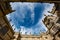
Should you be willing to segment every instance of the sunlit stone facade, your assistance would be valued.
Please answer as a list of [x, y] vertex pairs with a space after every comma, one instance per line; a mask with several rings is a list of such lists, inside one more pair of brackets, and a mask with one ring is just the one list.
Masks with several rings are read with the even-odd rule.
[[[49, 34], [55, 38], [53, 40], [55, 40], [57, 37], [56, 34], [57, 36], [59, 31], [60, 33], [60, 24], [58, 23], [59, 17], [55, 16], [54, 16], [48, 15], [50, 16], [46, 16], [43, 22], [48, 29], [49, 30], [45, 33]], [[55, 37], [55, 36], [56, 36], [56, 37]]]
[[55, 35], [55, 39], [53, 40], [60, 40], [60, 32], [59, 32]]
[[33, 35], [21, 35], [21, 40], [53, 40], [53, 38], [50, 34], [42, 33], [42, 34], [37, 36]]
[[55, 38], [52, 40], [59, 40], [60, 38], [60, 37], [56, 35], [59, 35], [60, 31], [60, 4], [56, 3], [51, 12], [49, 12], [53, 15], [49, 15], [44, 18], [43, 22], [48, 29], [47, 33], [53, 36]]
[[14, 36], [13, 39], [10, 40], [21, 40], [21, 38], [20, 33], [16, 32], [15, 32], [13, 36]]
[[49, 15], [45, 17], [43, 22], [48, 29], [49, 32], [47, 33], [51, 33], [53, 36], [58, 30], [59, 26], [57, 25], [56, 24], [56, 23], [59, 18], [57, 16]]

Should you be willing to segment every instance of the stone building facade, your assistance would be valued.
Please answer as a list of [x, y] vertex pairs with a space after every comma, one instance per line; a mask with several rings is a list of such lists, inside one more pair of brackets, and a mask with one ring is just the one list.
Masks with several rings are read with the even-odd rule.
[[10, 40], [21, 40], [21, 38], [20, 33], [16, 32], [15, 32], [13, 36], [14, 36], [13, 39]]
[[53, 37], [49, 34], [43, 33], [37, 36], [35, 35], [21, 35], [21, 40], [53, 40]]
[[[0, 2], [0, 40], [9, 40], [16, 39], [14, 37], [15, 33], [10, 24], [6, 16], [8, 14], [14, 11], [12, 9], [9, 2]], [[18, 36], [17, 40], [20, 40], [20, 36]], [[18, 33], [17, 35], [19, 35]]]
[[5, 3], [0, 2], [0, 40], [9, 40], [13, 38], [14, 31], [13, 30], [9, 22], [8, 21], [7, 17], [4, 15], [10, 14], [8, 13], [12, 12], [12, 10], [9, 3], [5, 2], [7, 3], [3, 2]]
[[49, 30], [45, 33], [49, 34], [54, 37], [54, 40], [56, 40], [57, 36], [60, 31], [60, 24], [58, 23], [57, 23], [59, 19], [59, 17], [50, 15], [46, 16], [43, 22], [47, 28]]
[[[56, 33], [59, 27], [60, 26], [56, 25], [56, 23], [59, 18], [57, 16], [49, 15], [45, 17], [43, 22], [46, 26], [48, 29], [49, 33], [53, 34], [52, 33], [54, 32], [53, 36], [55, 33], [55, 31]], [[56, 30], [53, 28], [58, 28]]]
[[51, 12], [50, 13], [59, 17], [60, 17], [60, 3], [55, 3], [55, 4]]
[[55, 36], [55, 40], [60, 40], [60, 32], [58, 32]]
[[56, 35], [59, 35], [60, 31], [60, 4], [56, 3], [58, 4], [55, 3], [55, 5], [50, 13], [53, 15], [49, 15], [44, 18], [43, 22], [48, 29], [47, 33], [53, 36], [55, 38], [52, 40], [59, 40], [60, 38], [60, 37]]

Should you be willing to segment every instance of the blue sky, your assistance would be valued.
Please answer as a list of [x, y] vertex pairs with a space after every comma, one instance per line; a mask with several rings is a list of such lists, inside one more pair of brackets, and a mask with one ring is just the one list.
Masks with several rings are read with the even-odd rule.
[[44, 3], [34, 3], [22, 2], [24, 3], [20, 2], [13, 2], [15, 3], [10, 3], [13, 11], [14, 10], [16, 11], [14, 12], [13, 12], [7, 15], [8, 20], [10, 20], [11, 18], [10, 24], [15, 26], [12, 26], [12, 28], [16, 30], [13, 31], [18, 32], [19, 32], [20, 29], [20, 33], [30, 35], [30, 34], [34, 35], [38, 35], [43, 32], [46, 32], [47, 30], [47, 29], [43, 23], [42, 21], [44, 17], [44, 14], [48, 15], [50, 14], [46, 11], [51, 11], [53, 7], [54, 4]]

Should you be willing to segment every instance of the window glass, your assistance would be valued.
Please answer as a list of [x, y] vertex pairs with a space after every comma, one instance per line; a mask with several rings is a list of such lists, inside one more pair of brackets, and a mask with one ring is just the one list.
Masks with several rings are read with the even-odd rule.
[[7, 32], [9, 30], [5, 27], [2, 27], [0, 30], [0, 34], [1, 32], [4, 36]]

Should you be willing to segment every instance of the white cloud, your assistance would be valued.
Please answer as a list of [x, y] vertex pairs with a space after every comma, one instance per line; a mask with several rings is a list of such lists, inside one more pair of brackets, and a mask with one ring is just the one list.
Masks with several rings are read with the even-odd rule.
[[26, 31], [28, 36], [30, 33], [33, 34], [33, 29], [31, 28], [25, 28], [24, 26], [20, 26], [21, 30], [20, 32], [23, 34], [25, 34]]
[[[23, 23], [24, 21], [22, 20], [25, 18], [24, 14], [25, 16], [25, 12], [26, 10], [27, 9], [23, 8], [27, 6], [30, 10], [32, 12], [31, 17], [33, 22], [34, 21], [33, 17], [34, 19], [34, 10], [33, 12], [34, 8], [34, 3], [30, 3], [26, 2], [28, 3], [23, 2], [25, 3], [20, 2], [16, 2], [12, 3], [11, 1], [10, 5], [11, 4], [12, 9], [16, 10], [17, 6], [22, 7], [18, 9], [21, 11], [19, 12], [21, 12], [19, 16], [21, 19]], [[17, 12], [16, 15], [18, 15]], [[22, 15], [22, 13], [23, 13], [23, 14]], [[23, 19], [22, 19], [22, 18], [23, 18]]]
[[11, 3], [11, 7], [14, 7], [11, 9], [15, 9], [17, 6], [24, 7], [22, 6], [27, 6], [31, 9], [34, 9], [34, 5], [33, 7], [34, 3], [22, 2], [24, 3], [20, 2], [16, 2], [12, 3], [11, 1], [10, 5]]

